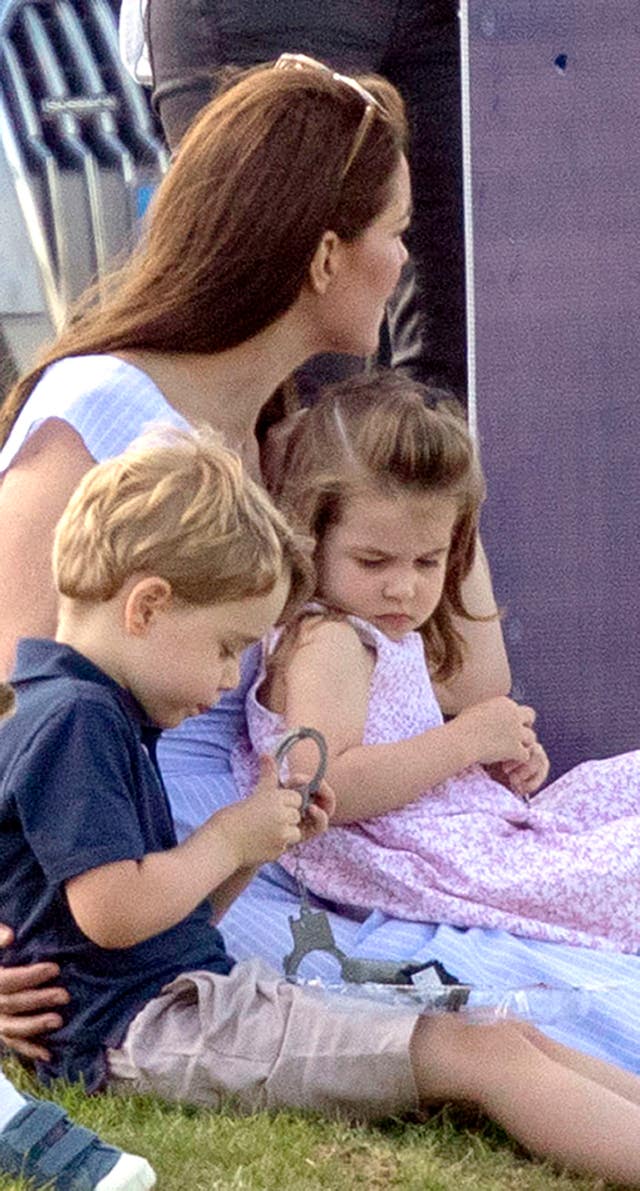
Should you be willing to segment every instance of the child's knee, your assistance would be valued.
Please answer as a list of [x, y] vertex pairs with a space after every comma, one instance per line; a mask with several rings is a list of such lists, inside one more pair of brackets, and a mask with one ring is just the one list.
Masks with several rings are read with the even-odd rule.
[[426, 1100], [471, 1100], [481, 1105], [495, 1083], [505, 1079], [513, 1069], [520, 1069], [535, 1052], [533, 1045], [538, 1034], [534, 1027], [518, 1021], [500, 1021], [487, 1024], [467, 1021], [462, 1017], [445, 1014], [432, 1017], [426, 1016], [419, 1019], [412, 1038], [411, 1054], [417, 1086], [421, 1097]]

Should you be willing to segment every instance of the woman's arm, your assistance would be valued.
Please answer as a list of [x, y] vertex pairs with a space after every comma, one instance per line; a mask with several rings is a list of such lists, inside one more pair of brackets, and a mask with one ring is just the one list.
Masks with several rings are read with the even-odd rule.
[[0, 677], [7, 678], [12, 669], [16, 643], [20, 635], [52, 635], [55, 630], [56, 598], [52, 575], [51, 557], [55, 527], [77, 483], [94, 462], [77, 433], [59, 419], [50, 419], [34, 432], [0, 482], [0, 609]]
[[[496, 757], [524, 761], [535, 738], [531, 728], [535, 713], [502, 696], [469, 707], [447, 724], [394, 743], [362, 745], [374, 660], [349, 623], [326, 621], [302, 633], [299, 644], [287, 662], [284, 686], [284, 712], [288, 727], [303, 725], [318, 729], [326, 737], [329, 759], [327, 778], [336, 795], [336, 810], [332, 821], [339, 823], [368, 818], [404, 806], [443, 780], [456, 774], [474, 762], [488, 762]], [[314, 746], [302, 741], [291, 753], [297, 771], [311, 773], [315, 763]]]
[[[460, 672], [447, 682], [433, 685], [436, 695], [445, 715], [455, 715], [464, 708], [493, 697], [508, 694], [511, 687], [511, 674], [503, 637], [500, 618], [496, 617], [488, 621], [474, 621], [458, 618], [455, 625], [466, 643], [465, 661]], [[495, 614], [497, 610], [488, 561], [482, 545], [478, 539], [474, 565], [463, 586], [464, 605], [472, 614], [484, 616]]]

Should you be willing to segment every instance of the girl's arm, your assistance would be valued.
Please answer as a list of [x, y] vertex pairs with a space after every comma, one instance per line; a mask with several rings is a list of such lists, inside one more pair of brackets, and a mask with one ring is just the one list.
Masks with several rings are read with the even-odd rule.
[[[284, 684], [284, 713], [288, 727], [312, 726], [326, 735], [329, 757], [327, 779], [336, 796], [336, 810], [332, 821], [339, 823], [368, 818], [405, 805], [438, 783], [478, 761], [487, 762], [496, 757], [524, 761], [535, 738], [531, 728], [535, 712], [501, 696], [470, 707], [448, 723], [405, 740], [388, 744], [362, 745], [374, 659], [347, 622], [322, 621], [303, 631], [287, 665]], [[295, 766], [301, 772], [311, 772], [315, 766], [315, 746], [303, 741], [291, 751]]]
[[[511, 687], [511, 674], [503, 637], [500, 618], [496, 617], [489, 621], [471, 621], [460, 618], [456, 620], [456, 627], [463, 637], [467, 646], [462, 670], [446, 683], [434, 684], [434, 689], [444, 715], [455, 715], [465, 707], [496, 696], [508, 694]], [[483, 547], [478, 539], [474, 565], [463, 585], [462, 593], [465, 607], [476, 615], [493, 615], [497, 610], [488, 562]]]
[[61, 420], [51, 418], [35, 431], [21, 450], [16, 460], [0, 480], [0, 609], [0, 678], [9, 676], [12, 668], [17, 638], [26, 635], [54, 635], [56, 620], [56, 596], [52, 576], [51, 557], [55, 527], [77, 483], [94, 462], [77, 433]]

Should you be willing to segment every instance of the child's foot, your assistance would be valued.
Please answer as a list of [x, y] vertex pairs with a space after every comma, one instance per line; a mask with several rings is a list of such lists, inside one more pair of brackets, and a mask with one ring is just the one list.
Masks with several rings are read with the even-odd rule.
[[50, 1187], [52, 1191], [146, 1191], [156, 1183], [155, 1173], [145, 1159], [124, 1152], [103, 1142], [95, 1133], [72, 1122], [61, 1108], [52, 1103], [25, 1095], [26, 1104], [0, 1133], [0, 1173], [32, 1179], [34, 1187]]

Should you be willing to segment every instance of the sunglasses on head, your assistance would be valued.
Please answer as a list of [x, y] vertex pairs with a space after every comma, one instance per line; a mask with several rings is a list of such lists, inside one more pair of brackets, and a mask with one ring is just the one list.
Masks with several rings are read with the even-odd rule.
[[275, 63], [275, 69], [317, 70], [329, 75], [335, 81], [350, 88], [364, 103], [364, 111], [356, 132], [347, 160], [342, 172], [343, 181], [361, 148], [372, 120], [376, 112], [387, 118], [387, 114], [383, 106], [377, 98], [354, 78], [334, 71], [328, 66], [304, 54], [282, 53]]

